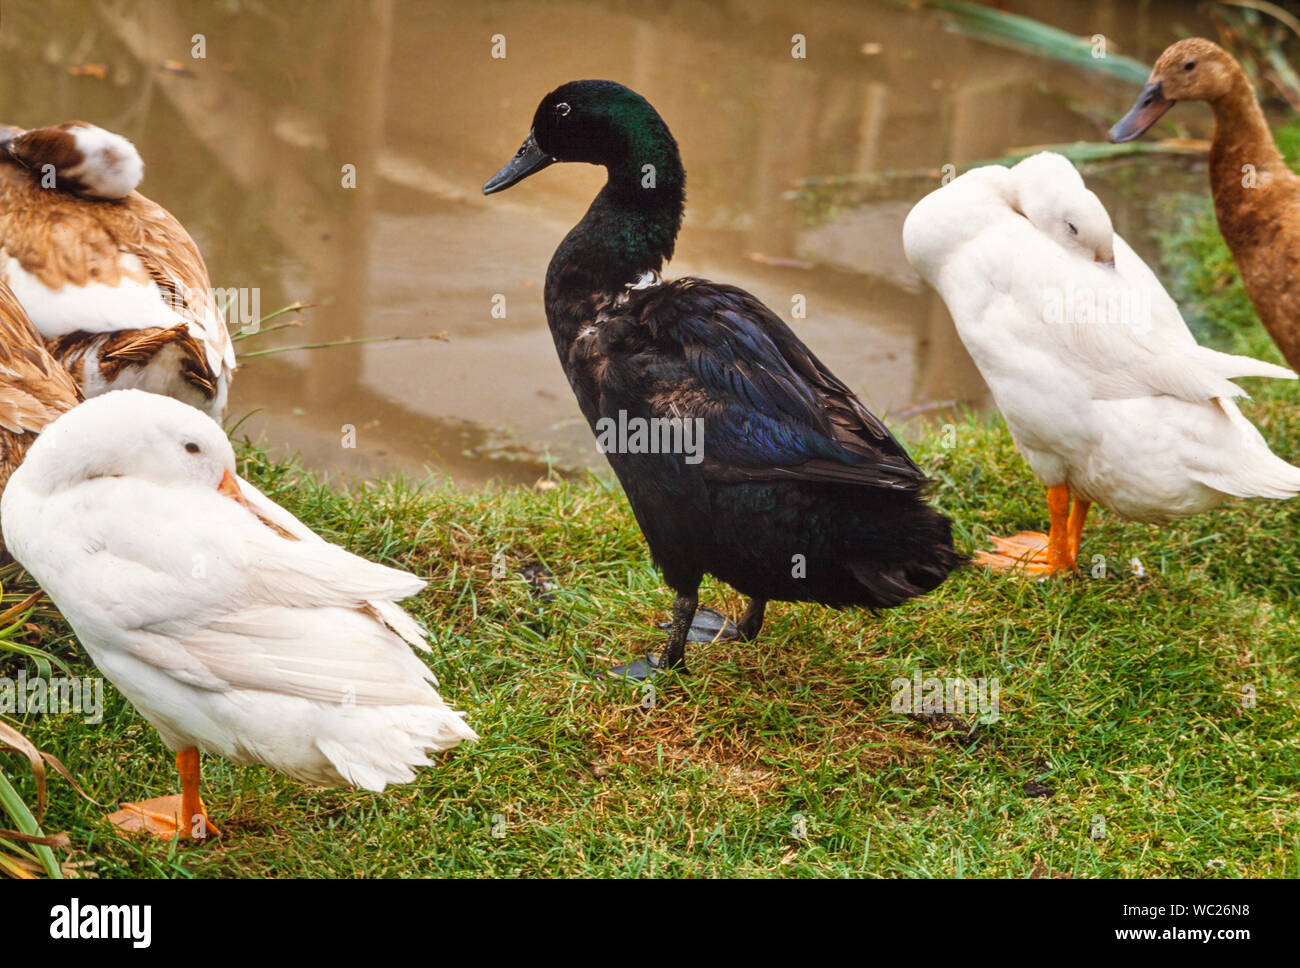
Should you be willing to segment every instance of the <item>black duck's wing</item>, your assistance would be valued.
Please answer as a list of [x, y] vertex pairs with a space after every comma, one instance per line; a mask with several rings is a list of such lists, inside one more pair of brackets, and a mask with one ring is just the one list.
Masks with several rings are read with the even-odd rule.
[[753, 296], [737, 288], [683, 278], [649, 291], [635, 310], [666, 358], [684, 371], [654, 408], [664, 414], [704, 419], [704, 470], [709, 477], [725, 480], [801, 480], [850, 483], [917, 491], [928, 481], [893, 435], [811, 352], [785, 324]]

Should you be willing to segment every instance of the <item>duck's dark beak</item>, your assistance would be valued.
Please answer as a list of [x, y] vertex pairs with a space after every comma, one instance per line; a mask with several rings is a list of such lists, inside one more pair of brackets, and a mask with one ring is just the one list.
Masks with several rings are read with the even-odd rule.
[[513, 158], [485, 183], [482, 190], [485, 195], [492, 194], [506, 189], [554, 163], [556, 159], [542, 150], [537, 144], [534, 133], [531, 131]]
[[1109, 130], [1107, 137], [1110, 142], [1121, 143], [1136, 139], [1145, 132], [1176, 102], [1163, 96], [1162, 82], [1156, 81], [1144, 86], [1131, 110]]

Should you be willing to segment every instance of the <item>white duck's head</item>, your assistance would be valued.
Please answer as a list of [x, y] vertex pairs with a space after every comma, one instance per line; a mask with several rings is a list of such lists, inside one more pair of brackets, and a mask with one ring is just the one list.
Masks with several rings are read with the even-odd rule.
[[1108, 267], [1115, 265], [1114, 230], [1108, 213], [1096, 195], [1086, 187], [1074, 165], [1061, 154], [1042, 152], [1025, 159], [1010, 169], [1016, 207], [1038, 230], [1070, 252]]
[[242, 501], [234, 481], [234, 451], [222, 428], [203, 412], [170, 397], [131, 389], [110, 392], [87, 400], [56, 419], [37, 438], [14, 477], [22, 476], [27, 487], [40, 493], [51, 494], [95, 478], [122, 477], [143, 480], [162, 485], [198, 484], [216, 488]]

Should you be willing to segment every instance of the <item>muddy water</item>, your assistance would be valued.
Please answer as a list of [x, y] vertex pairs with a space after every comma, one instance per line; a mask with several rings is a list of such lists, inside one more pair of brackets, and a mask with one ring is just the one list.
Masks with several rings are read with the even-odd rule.
[[[497, 197], [482, 198], [479, 187], [519, 146], [539, 97], [566, 79], [607, 76], [640, 90], [658, 107], [679, 140], [689, 176], [687, 221], [670, 274], [701, 274], [747, 287], [788, 319], [796, 295], [806, 301], [807, 317], [792, 321], [807, 343], [875, 409], [898, 420], [946, 400], [983, 404], [985, 392], [936, 297], [924, 291], [903, 258], [899, 234], [909, 204], [937, 183], [901, 182], [897, 191], [817, 220], [788, 197], [797, 180], [827, 175], [925, 169], [1003, 155], [1016, 146], [1099, 138], [1134, 97], [1129, 85], [956, 36], [935, 15], [886, 2], [752, 0], [730, 3], [500, 2], [116, 3], [5, 1], [0, 28], [0, 82], [6, 121], [30, 126], [77, 117], [120, 131], [138, 143], [148, 166], [143, 190], [182, 218], [205, 252], [215, 286], [257, 289], [263, 314], [295, 300], [313, 304], [301, 326], [240, 341], [240, 350], [386, 336], [441, 338], [296, 351], [245, 359], [234, 384], [229, 415], [245, 432], [325, 470], [360, 476], [389, 471], [530, 483], [550, 464], [603, 467], [554, 356], [540, 300], [549, 254], [601, 185], [596, 168], [558, 166]], [[1083, 35], [1099, 34], [1146, 63], [1181, 32], [1208, 33], [1190, 3], [1022, 0], [1001, 5]], [[1204, 178], [1194, 165], [1146, 163], [1097, 181], [1118, 227], [1144, 253], [1150, 198], [1180, 178], [1195, 190]], [[1203, 135], [1208, 116], [1187, 105], [1178, 118]], [[807, 59], [790, 56], [793, 33], [807, 37]], [[505, 58], [493, 58], [493, 35], [505, 36]], [[354, 165], [356, 187], [343, 187], [344, 165]]]

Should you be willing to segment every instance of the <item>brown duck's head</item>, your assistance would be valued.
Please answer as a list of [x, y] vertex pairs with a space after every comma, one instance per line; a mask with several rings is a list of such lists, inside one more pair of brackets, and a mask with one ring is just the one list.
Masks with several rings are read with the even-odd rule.
[[1126, 142], [1136, 139], [1152, 126], [1177, 100], [1215, 101], [1230, 91], [1242, 73], [1241, 68], [1230, 54], [1209, 40], [1189, 37], [1170, 46], [1158, 58], [1146, 85], [1142, 89], [1133, 107], [1107, 134], [1111, 142]]

